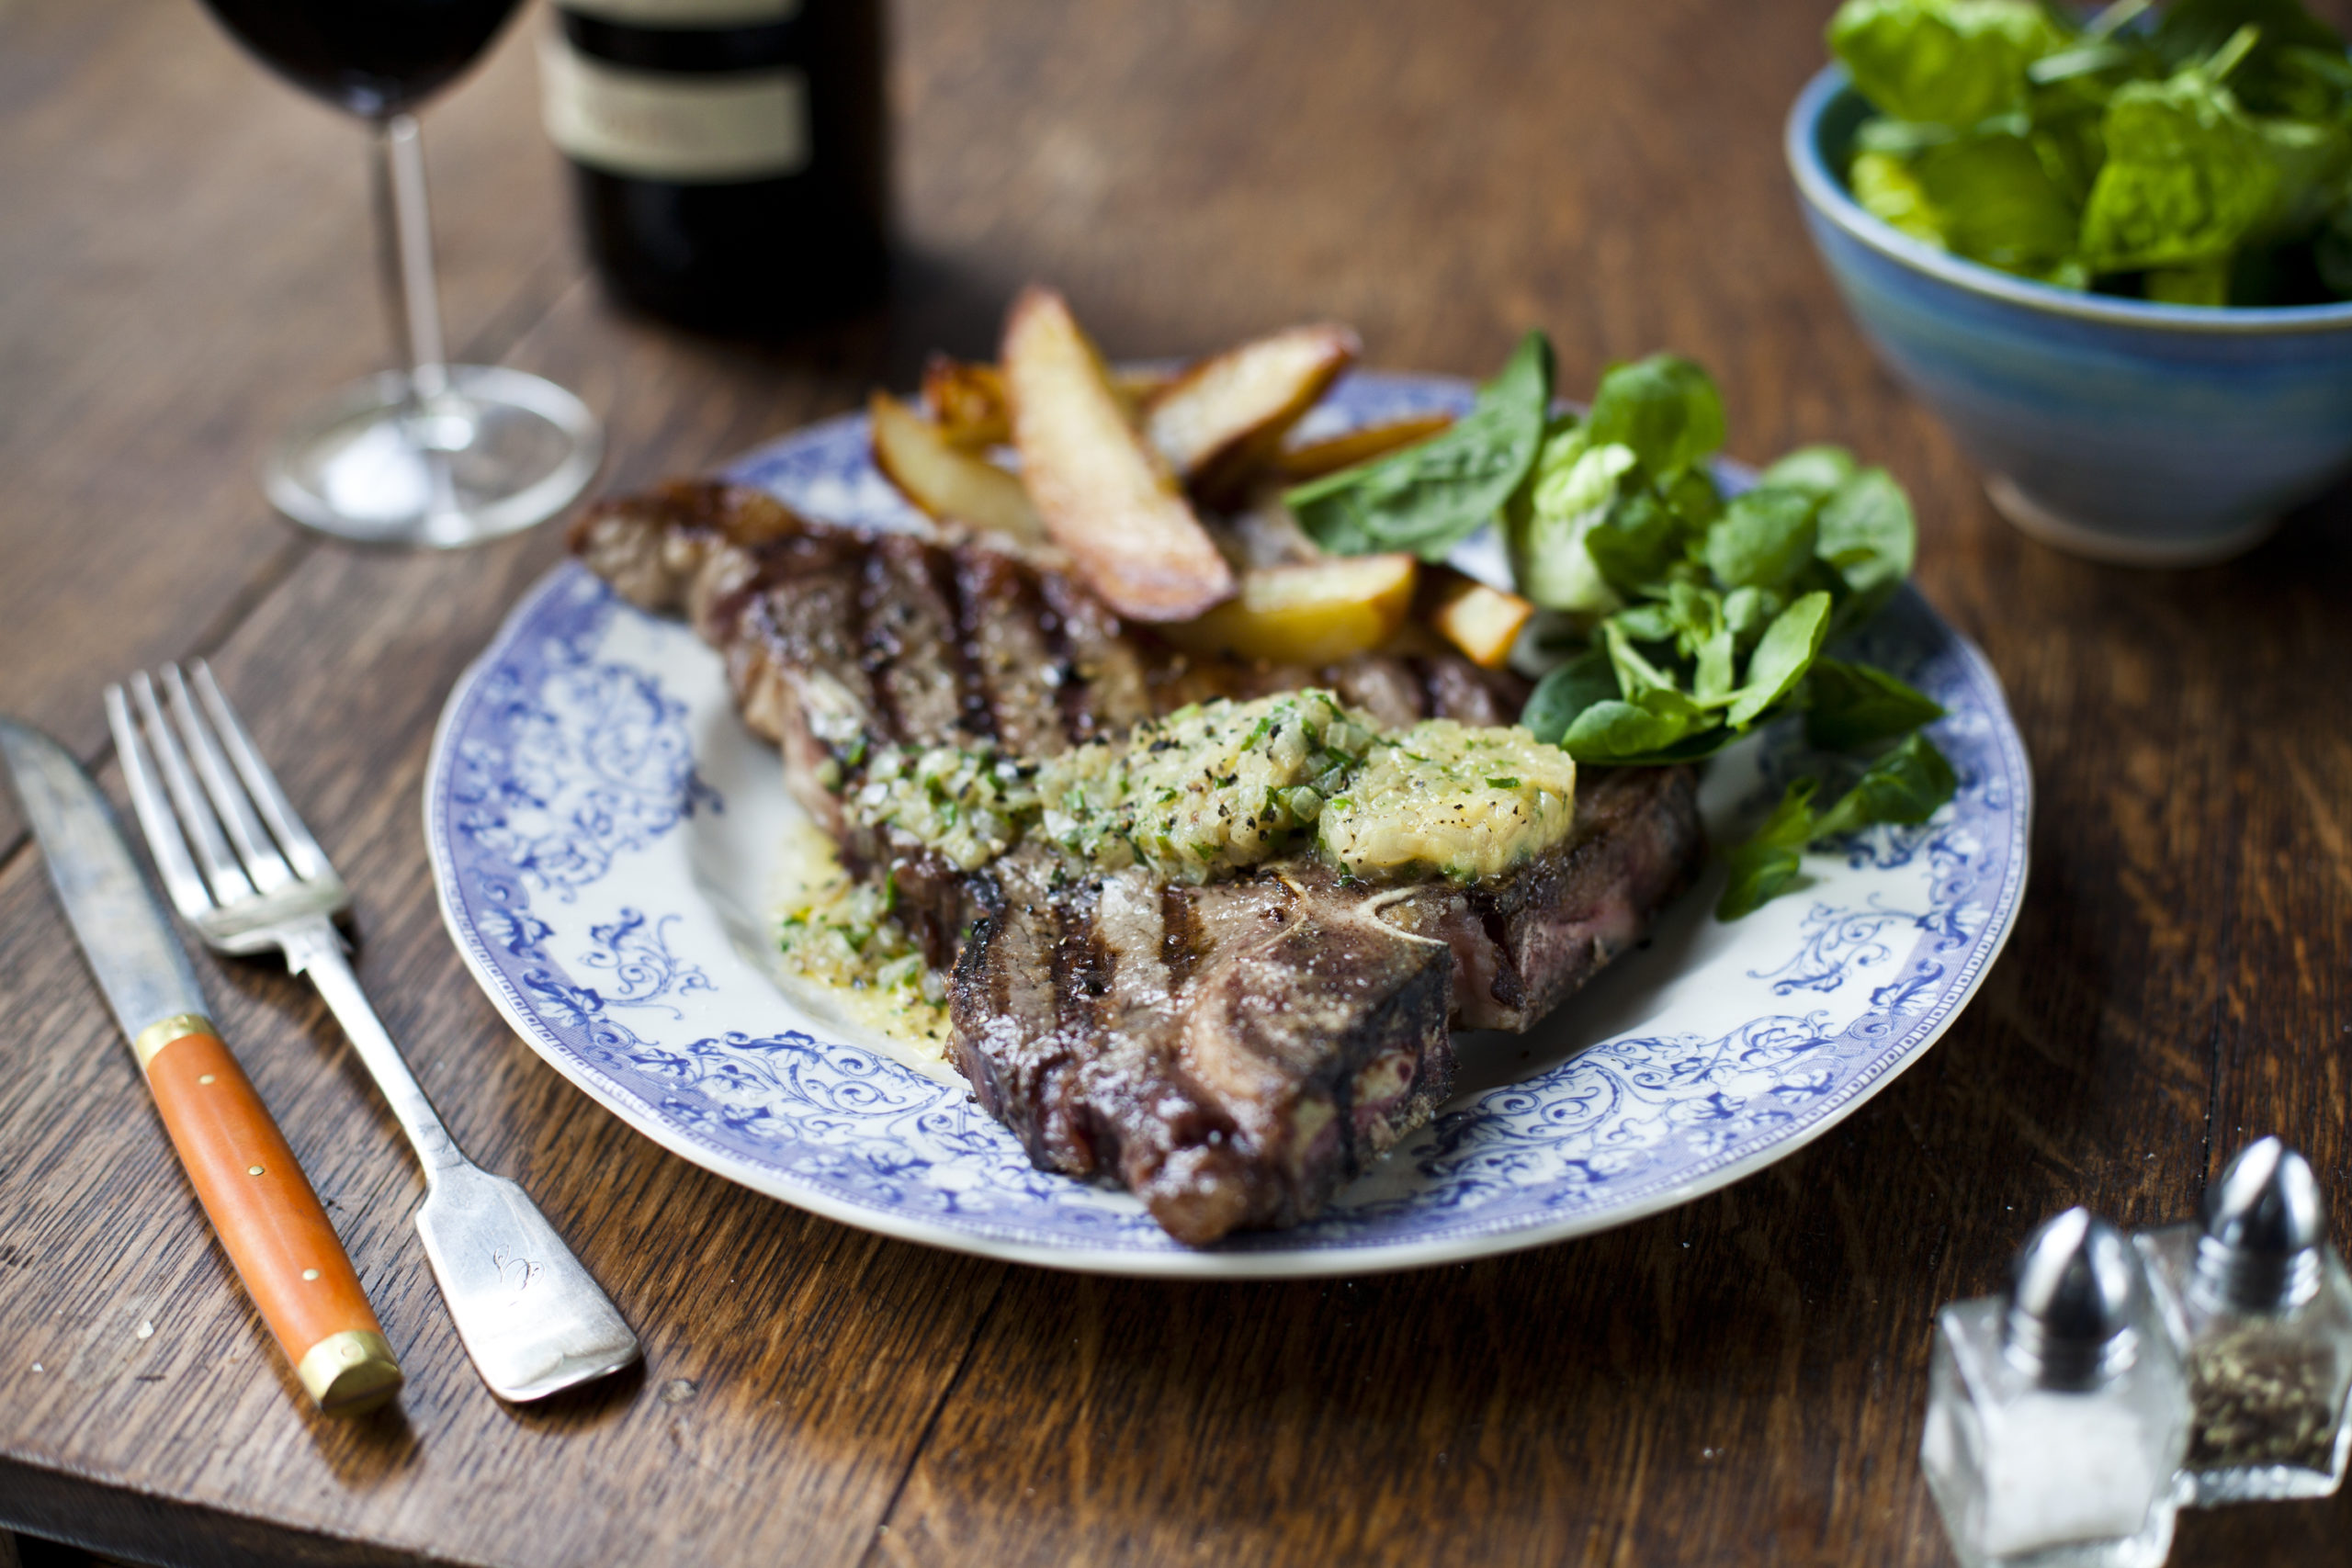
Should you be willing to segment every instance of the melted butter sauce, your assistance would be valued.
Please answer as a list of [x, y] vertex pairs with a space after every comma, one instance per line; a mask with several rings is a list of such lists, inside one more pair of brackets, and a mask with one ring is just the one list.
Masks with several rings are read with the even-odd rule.
[[880, 890], [856, 884], [842, 867], [831, 840], [806, 819], [796, 821], [780, 846], [775, 905], [778, 976], [798, 1002], [831, 1020], [888, 1041], [937, 1077], [950, 1032], [940, 977], [929, 972], [900, 924], [888, 915]]

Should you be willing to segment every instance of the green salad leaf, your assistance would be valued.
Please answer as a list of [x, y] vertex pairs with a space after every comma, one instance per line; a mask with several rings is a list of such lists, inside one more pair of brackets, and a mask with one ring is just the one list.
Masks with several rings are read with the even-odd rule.
[[1544, 440], [1553, 380], [1553, 351], [1544, 333], [1530, 332], [1495, 378], [1480, 388], [1472, 412], [1440, 434], [1380, 459], [1328, 475], [1290, 491], [1284, 498], [1309, 536], [1336, 554], [1406, 549], [1435, 561], [1494, 517], [1525, 479]]
[[1806, 731], [1808, 743], [1821, 750], [1853, 750], [1899, 737], [1946, 716], [1942, 706], [1890, 673], [1871, 666], [1825, 657], [1815, 660], [1809, 673]]
[[1792, 782], [1758, 832], [1726, 853], [1731, 876], [1715, 912], [1723, 921], [1739, 919], [1786, 889], [1801, 871], [1803, 851], [1810, 844], [1847, 837], [1876, 824], [1920, 825], [1956, 795], [1958, 779], [1948, 760], [1925, 736], [1915, 731], [1872, 763], [1847, 793], [1825, 811], [1816, 814], [1811, 807], [1820, 782], [1808, 776]]
[[2029, 67], [2039, 59], [2064, 50], [2071, 40], [2047, 12], [2029, 0], [1846, 0], [1828, 25], [1828, 45], [1871, 102], [1897, 118], [1964, 130], [2026, 107]]
[[[1518, 590], [1555, 616], [1533, 643], [1559, 660], [1535, 684], [1520, 721], [1534, 736], [1594, 766], [1656, 766], [1701, 761], [1781, 716], [1804, 712], [1809, 740], [1826, 750], [1889, 749], [1840, 804], [1816, 821], [1809, 788], [1777, 818], [1784, 828], [1735, 852], [1735, 904], [1759, 902], [1795, 876], [1804, 844], [1852, 822], [1895, 820], [1934, 794], [1933, 750], [1916, 733], [1943, 709], [1893, 674], [1822, 653], [1830, 639], [1872, 615], [1910, 574], [1917, 530], [1908, 498], [1885, 468], [1862, 467], [1844, 447], [1817, 445], [1792, 450], [1739, 493], [1725, 496], [1710, 464], [1726, 434], [1720, 392], [1701, 366], [1664, 354], [1607, 369], [1584, 416], [1550, 415], [1552, 351], [1540, 333], [1530, 333], [1463, 423], [1426, 444], [1295, 489], [1287, 500], [1323, 547], [1340, 553], [1408, 548], [1436, 556], [1499, 513]], [[1449, 457], [1441, 445], [1466, 429]]]
[[1810, 801], [1820, 786], [1815, 778], [1802, 778], [1792, 783], [1758, 831], [1726, 852], [1729, 879], [1716, 908], [1717, 919], [1727, 921], [1744, 917], [1784, 891], [1801, 871], [1803, 851], [1814, 836], [1815, 818]]
[[2064, 7], [2017, 0], [1845, 0], [1828, 27], [1829, 45], [1880, 114], [1857, 129], [1847, 175], [1857, 203], [1900, 231], [1978, 263], [2050, 284], [2204, 306], [2309, 303], [2352, 295], [2342, 261], [2352, 206], [2352, 62], [2343, 39], [2296, 0], [2120, 0], [2086, 23]]
[[2098, 272], [2177, 267], [2224, 258], [2271, 209], [2278, 193], [2280, 171], [2258, 129], [2243, 114], [2228, 87], [2194, 71], [2157, 83], [2132, 83], [2119, 90], [2108, 109], [2105, 130], [2108, 155], [2093, 186], [2081, 223], [2085, 264]]
[[2249, 51], [2230, 75], [2234, 89], [2253, 112], [2317, 119], [2340, 108], [2330, 90], [2331, 65], [2340, 71], [2345, 58], [2345, 44], [2325, 23], [2311, 16], [2299, 0], [2176, 0], [2165, 8], [2148, 36], [2148, 43], [2167, 66], [2176, 70], [2211, 61], [2247, 27], [2256, 30]]
[[1600, 378], [1585, 424], [1592, 446], [1623, 445], [1651, 475], [1668, 476], [1703, 461], [1721, 448], [1726, 433], [1720, 396], [1706, 372], [1690, 360], [1662, 353], [1634, 363], [1611, 367]]

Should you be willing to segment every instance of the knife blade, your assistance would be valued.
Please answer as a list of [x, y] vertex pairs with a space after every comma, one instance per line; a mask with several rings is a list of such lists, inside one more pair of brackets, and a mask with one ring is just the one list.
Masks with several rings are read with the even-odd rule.
[[221, 1244], [307, 1392], [328, 1414], [355, 1415], [379, 1407], [398, 1393], [402, 1373], [339, 1239], [281, 1132], [210, 1021], [196, 975], [171, 921], [119, 831], [110, 805], [77, 761], [51, 738], [17, 721], [0, 717], [0, 756], [81, 949], [141, 1069], [172, 1142]]

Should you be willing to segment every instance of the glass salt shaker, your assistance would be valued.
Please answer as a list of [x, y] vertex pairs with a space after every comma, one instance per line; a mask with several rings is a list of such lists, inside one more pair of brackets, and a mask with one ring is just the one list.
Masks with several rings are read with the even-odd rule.
[[2326, 1237], [2323, 1200], [2308, 1163], [2275, 1138], [2267, 1136], [2241, 1152], [2205, 1195], [2201, 1220], [2136, 1236], [2166, 1327], [2188, 1368], [2193, 1413], [2186, 1465], [2192, 1504], [2316, 1497], [2333, 1494], [2344, 1479], [2352, 1436], [2346, 1404], [2352, 1386], [2352, 1278]]
[[2129, 1244], [2114, 1227], [2078, 1206], [2046, 1222], [2018, 1252], [2008, 1294], [1953, 1303], [1939, 1313], [1922, 1462], [1956, 1551], [1968, 1568], [2157, 1568], [2169, 1550], [2177, 1505], [2174, 1481], [2187, 1440], [2187, 1382], [2179, 1359], [2154, 1314], [2142, 1269]]

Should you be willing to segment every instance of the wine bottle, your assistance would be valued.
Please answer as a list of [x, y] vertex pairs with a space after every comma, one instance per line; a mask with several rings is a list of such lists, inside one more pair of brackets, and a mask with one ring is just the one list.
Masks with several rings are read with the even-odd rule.
[[877, 299], [887, 280], [885, 118], [880, 0], [560, 0], [541, 50], [545, 119], [550, 138], [572, 164], [588, 254], [609, 288], [625, 301], [671, 321], [715, 332], [762, 334], [843, 316]]

